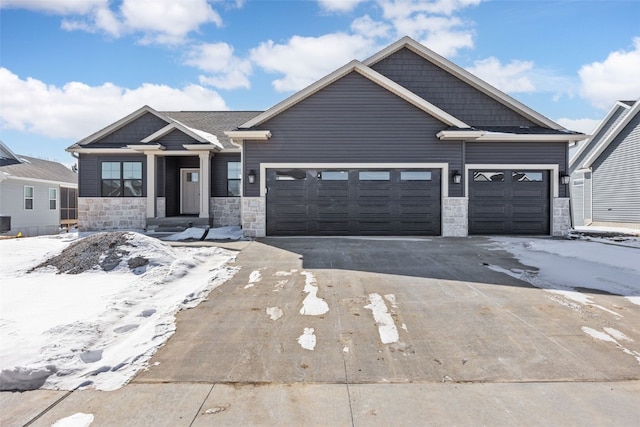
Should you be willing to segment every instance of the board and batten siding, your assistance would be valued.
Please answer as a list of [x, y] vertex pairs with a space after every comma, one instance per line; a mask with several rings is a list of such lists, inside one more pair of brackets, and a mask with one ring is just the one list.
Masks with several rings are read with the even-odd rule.
[[[558, 164], [560, 173], [567, 170], [567, 143], [545, 142], [470, 142], [465, 144], [466, 163], [471, 164]], [[568, 197], [567, 185], [559, 185], [559, 197]]]
[[[268, 141], [246, 141], [244, 145], [245, 162], [243, 176], [253, 169], [259, 176], [261, 163], [431, 163], [448, 162], [450, 170], [461, 170], [462, 152], [462, 142], [440, 142], [435, 135], [448, 126], [354, 71], [259, 126], [255, 129], [271, 130], [272, 136]], [[254, 197], [260, 194], [258, 176], [255, 184], [244, 183], [244, 195]], [[462, 185], [450, 185], [450, 196], [462, 196]]]
[[145, 138], [166, 126], [168, 123], [151, 113], [147, 113], [142, 116], [107, 135], [85, 146], [86, 147], [93, 147], [98, 146], [101, 148], [120, 148], [132, 144], [140, 144], [140, 141]]
[[78, 162], [79, 172], [82, 178], [79, 181], [79, 197], [101, 197], [101, 162], [142, 162], [143, 190], [143, 197], [146, 197], [147, 190], [146, 179], [146, 156], [141, 154], [128, 155], [98, 154], [90, 154], [80, 153]]
[[472, 86], [420, 56], [407, 48], [403, 48], [371, 66], [374, 70], [380, 73], [457, 118], [472, 126], [534, 126], [534, 123]]
[[593, 222], [623, 222], [640, 223], [640, 114], [637, 114], [603, 152], [592, 165], [593, 177]]

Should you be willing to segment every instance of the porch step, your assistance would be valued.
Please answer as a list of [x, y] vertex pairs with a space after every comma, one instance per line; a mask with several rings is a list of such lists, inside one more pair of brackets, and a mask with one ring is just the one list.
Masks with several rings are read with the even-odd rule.
[[165, 218], [146, 218], [146, 230], [156, 232], [180, 232], [192, 227], [205, 228], [209, 228], [212, 224], [212, 218], [186, 217], [167, 217]]

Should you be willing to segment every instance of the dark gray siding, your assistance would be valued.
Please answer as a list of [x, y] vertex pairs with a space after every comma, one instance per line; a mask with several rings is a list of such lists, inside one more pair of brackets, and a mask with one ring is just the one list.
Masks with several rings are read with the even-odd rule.
[[199, 157], [175, 156], [177, 157], [167, 157], [165, 161], [166, 168], [165, 179], [166, 214], [166, 216], [175, 216], [180, 215], [180, 169], [185, 168], [199, 168]]
[[[470, 164], [558, 164], [560, 173], [567, 170], [567, 143], [535, 142], [501, 142], [489, 143], [481, 142], [479, 143], [466, 143], [466, 162]], [[559, 197], [568, 197], [567, 185], [560, 184], [559, 189]]]
[[98, 148], [119, 148], [131, 144], [139, 144], [141, 140], [156, 132], [167, 125], [168, 123], [149, 112], [134, 121], [104, 137], [87, 145], [87, 147]]
[[166, 168], [165, 157], [156, 157], [156, 197], [165, 197], [165, 184]]
[[[420, 162], [424, 163], [449, 162], [451, 170], [461, 170], [462, 144], [455, 142], [440, 142], [435, 135], [448, 126], [355, 72], [353, 72], [261, 125], [257, 129], [269, 129], [272, 133], [271, 139], [263, 142], [245, 142], [245, 160], [243, 177], [252, 169], [259, 175], [259, 162], [323, 162], [332, 163], [395, 162], [399, 163]], [[245, 184], [245, 196], [259, 196], [259, 184]], [[450, 196], [462, 196], [461, 185], [450, 185]]]
[[604, 151], [592, 165], [593, 175], [593, 220], [600, 222], [640, 222], [640, 114], [637, 114]]
[[372, 66], [373, 69], [391, 79], [457, 118], [472, 126], [533, 126], [534, 123], [480, 91], [411, 51], [407, 48], [403, 48]]
[[138, 161], [142, 162], [143, 184], [143, 197], [146, 197], [147, 188], [146, 177], [146, 156], [141, 154], [127, 155], [108, 155], [80, 154], [79, 163], [79, 197], [101, 197], [101, 163], [107, 161]]
[[595, 145], [608, 136], [616, 125], [626, 116], [627, 112], [623, 107], [618, 107], [618, 108], [607, 122], [601, 129], [599, 132], [591, 136], [590, 140], [581, 142], [581, 144], [589, 143], [592, 146], [583, 151], [579, 156], [572, 160], [572, 165], [571, 172], [577, 169], [584, 160], [590, 153]]
[[187, 135], [179, 130], [174, 130], [168, 134], [157, 140], [157, 142], [165, 146], [167, 150], [184, 150], [183, 144], [199, 144], [200, 142]]
[[227, 162], [241, 162], [241, 157], [239, 153], [237, 154], [216, 154], [212, 160], [212, 172], [211, 181], [212, 197], [227, 197]]

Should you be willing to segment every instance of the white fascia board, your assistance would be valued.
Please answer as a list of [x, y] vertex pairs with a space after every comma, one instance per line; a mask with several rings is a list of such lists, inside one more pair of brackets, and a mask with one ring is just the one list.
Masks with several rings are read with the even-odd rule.
[[216, 145], [212, 144], [184, 144], [182, 145], [186, 150], [191, 151], [220, 151], [220, 147]]
[[582, 146], [578, 148], [572, 156], [570, 160], [569, 166], [571, 167], [576, 159], [586, 150], [592, 145], [595, 137], [601, 132], [606, 131], [606, 127], [610, 126], [609, 122], [614, 114], [621, 108], [627, 109], [631, 108], [631, 107], [619, 101], [613, 106], [605, 117], [598, 125], [589, 138]]
[[204, 143], [210, 143], [215, 145], [222, 150], [223, 146], [219, 142], [216, 136], [200, 130], [189, 127], [177, 121], [170, 119], [173, 122], [140, 141], [143, 143], [149, 143], [161, 138], [175, 130], [179, 130], [197, 141]]
[[298, 103], [317, 92], [350, 73], [354, 71], [366, 78], [382, 87], [448, 125], [465, 128], [470, 126], [449, 114], [393, 81], [358, 61], [354, 60], [321, 79], [247, 122], [239, 126], [240, 129], [249, 128], [256, 126], [266, 121]]
[[635, 103], [631, 109], [626, 115], [615, 127], [609, 134], [608, 136], [600, 141], [586, 159], [585, 159], [580, 168], [587, 168], [591, 167], [593, 163], [611, 143], [631, 121], [636, 116], [640, 110], [640, 97]]
[[454, 131], [442, 130], [436, 136], [443, 141], [453, 141], [480, 142], [570, 142], [585, 139], [588, 135], [564, 134], [518, 134], [483, 131]]
[[69, 148], [65, 151], [72, 153], [91, 154], [132, 154], [139, 153], [138, 151], [128, 148], [88, 148], [81, 147], [77, 148]]
[[167, 122], [170, 123], [171, 119], [163, 115], [147, 105], [146, 105], [99, 131], [85, 138], [77, 143], [77, 145], [84, 146], [109, 134], [117, 130], [147, 113], [150, 113]]
[[406, 36], [364, 61], [363, 64], [367, 66], [371, 66], [401, 49], [405, 47], [453, 75], [457, 77], [506, 106], [515, 110], [535, 123], [544, 127], [548, 127], [557, 130], [565, 129], [560, 125], [530, 108], [476, 76], [407, 36]]
[[23, 177], [6, 174], [6, 175], [3, 179], [19, 181], [29, 183], [29, 182], [34, 183], [39, 183], [51, 185], [57, 185], [62, 187], [73, 188], [78, 188], [78, 184], [74, 183], [59, 181], [54, 181], [50, 180], [33, 178]]
[[149, 143], [163, 137], [168, 134], [172, 131], [176, 129], [175, 123], [171, 123], [150, 135], [140, 141], [142, 143]]
[[127, 145], [127, 149], [128, 148], [135, 151], [146, 152], [150, 152], [161, 151], [165, 150], [165, 147], [159, 144], [143, 144], [145, 145], [139, 144], [130, 144], [132, 145]]
[[224, 134], [233, 140], [248, 140], [265, 141], [269, 139], [272, 135], [269, 130], [237, 130], [235, 131], [225, 131]]

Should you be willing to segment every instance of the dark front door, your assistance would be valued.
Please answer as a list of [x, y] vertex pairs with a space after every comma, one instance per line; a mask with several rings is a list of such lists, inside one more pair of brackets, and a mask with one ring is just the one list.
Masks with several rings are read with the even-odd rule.
[[519, 234], [548, 235], [550, 230], [550, 192], [549, 171], [539, 170], [471, 170], [469, 176], [469, 234]]
[[440, 235], [440, 169], [281, 169], [269, 169], [267, 173], [267, 235]]

